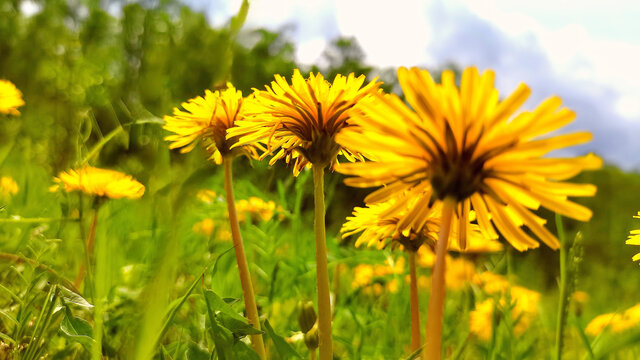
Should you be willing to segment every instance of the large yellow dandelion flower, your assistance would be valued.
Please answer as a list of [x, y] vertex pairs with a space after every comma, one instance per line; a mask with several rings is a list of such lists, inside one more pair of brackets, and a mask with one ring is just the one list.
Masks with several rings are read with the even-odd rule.
[[0, 114], [20, 115], [20, 112], [16, 109], [25, 104], [22, 98], [22, 94], [20, 90], [16, 88], [14, 84], [6, 80], [0, 80]]
[[[626, 240], [626, 244], [631, 245], [640, 245], [640, 229], [636, 229], [631, 231], [627, 241]], [[640, 260], [640, 253], [637, 253], [631, 260], [636, 261]], [[640, 218], [640, 212], [638, 212], [638, 215], [634, 216], [634, 218]]]
[[608, 313], [599, 315], [592, 319], [585, 329], [586, 333], [592, 336], [596, 336], [603, 332], [605, 329], [609, 329], [612, 333], [616, 334], [621, 333], [633, 328], [640, 326], [640, 304], [637, 304], [621, 313]]
[[[530, 89], [523, 84], [501, 102], [494, 86], [494, 74], [491, 70], [480, 74], [472, 66], [464, 71], [459, 89], [451, 71], [442, 72], [442, 84], [436, 84], [426, 70], [399, 68], [398, 77], [411, 109], [395, 95], [378, 95], [379, 101], [362, 103], [363, 115], [354, 119], [354, 125], [337, 136], [337, 142], [351, 146], [354, 151], [370, 154], [377, 162], [342, 164], [336, 170], [355, 177], [345, 180], [348, 185], [359, 187], [384, 186], [368, 196], [367, 203], [378, 203], [392, 198], [411, 206], [397, 211], [401, 217], [398, 226], [401, 231], [420, 228], [425, 221], [425, 208], [448, 200], [454, 208], [453, 219], [467, 219], [469, 211], [474, 210], [481, 230], [487, 238], [498, 238], [495, 227], [518, 251], [537, 247], [539, 243], [521, 228], [525, 225], [536, 237], [553, 249], [560, 247], [557, 238], [544, 227], [545, 220], [533, 214], [541, 205], [560, 214], [582, 221], [590, 220], [591, 210], [568, 200], [568, 196], [593, 196], [597, 190], [592, 184], [575, 184], [563, 181], [587, 169], [598, 169], [602, 161], [592, 154], [574, 158], [543, 157], [551, 151], [587, 142], [593, 137], [589, 132], [580, 132], [543, 138], [539, 137], [566, 125], [574, 119], [575, 113], [562, 107], [559, 97], [549, 98], [532, 111], [516, 112], [529, 96]], [[457, 222], [461, 228], [467, 225], [467, 220]], [[405, 199], [418, 199], [410, 202]]]
[[163, 128], [175, 134], [167, 136], [165, 140], [173, 142], [169, 145], [170, 149], [180, 148], [181, 153], [189, 152], [201, 141], [216, 164], [221, 164], [224, 156], [234, 156], [240, 154], [246, 154], [252, 156], [257, 155], [253, 146], [245, 146], [240, 148], [230, 149], [237, 140], [233, 138], [226, 139], [227, 130], [235, 126], [237, 121], [242, 119], [245, 111], [244, 101], [241, 91], [234, 88], [232, 84], [227, 84], [227, 89], [213, 92], [206, 89], [204, 97], [199, 96], [181, 104], [183, 111], [176, 107], [173, 112], [173, 116], [164, 116], [165, 124]]
[[67, 192], [78, 191], [84, 192], [85, 194], [99, 196], [114, 199], [125, 198], [136, 199], [142, 197], [145, 191], [144, 185], [134, 179], [130, 176], [117, 171], [86, 166], [79, 169], [72, 169], [65, 172], [61, 172], [54, 180], [57, 184], [52, 186], [51, 190], [56, 192], [60, 188]]
[[238, 127], [229, 130], [229, 137], [239, 137], [237, 146], [259, 142], [266, 143], [268, 150], [263, 157], [277, 150], [269, 164], [275, 163], [279, 159], [285, 158], [287, 163], [295, 161], [293, 171], [295, 176], [309, 163], [321, 166], [334, 165], [338, 154], [344, 155], [349, 161], [362, 160], [362, 154], [351, 149], [347, 142], [340, 146], [335, 141], [335, 135], [350, 125], [350, 120], [360, 103], [369, 100], [381, 84], [375, 80], [363, 87], [365, 76], [356, 77], [353, 73], [347, 76], [337, 75], [332, 83], [327, 82], [322, 75], [311, 73], [308, 79], [304, 79], [299, 70], [295, 69], [291, 85], [280, 75], [275, 75], [275, 80], [264, 90], [254, 90], [255, 99], [247, 104], [245, 120], [238, 122]]

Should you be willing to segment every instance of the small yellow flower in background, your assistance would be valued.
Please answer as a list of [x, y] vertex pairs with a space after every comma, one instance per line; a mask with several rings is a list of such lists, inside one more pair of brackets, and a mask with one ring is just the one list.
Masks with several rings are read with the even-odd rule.
[[[405, 261], [403, 257], [399, 257], [394, 261], [388, 258], [385, 264], [377, 264], [373, 265], [367, 264], [361, 264], [356, 266], [353, 270], [354, 276], [352, 282], [352, 287], [355, 288], [365, 287], [372, 284], [375, 278], [384, 278], [388, 276], [404, 274], [405, 268]], [[397, 291], [397, 281], [392, 287]]]
[[[626, 242], [626, 244], [631, 245], [640, 245], [640, 229], [636, 229], [638, 230], [632, 230]], [[634, 256], [633, 255], [632, 261], [639, 261], [640, 259], [640, 253], [639, 253]], [[638, 212], [638, 215], [632, 217], [636, 218], [640, 218], [640, 212]]]
[[190, 152], [201, 140], [211, 159], [217, 164], [221, 164], [223, 156], [245, 154], [253, 157], [258, 156], [253, 146], [247, 146], [231, 149], [236, 142], [234, 138], [226, 139], [227, 130], [235, 126], [237, 121], [244, 117], [244, 101], [241, 91], [235, 89], [232, 84], [227, 84], [227, 89], [213, 92], [206, 89], [204, 98], [199, 96], [181, 104], [183, 111], [176, 107], [173, 111], [173, 116], [164, 116], [165, 124], [163, 128], [175, 134], [167, 136], [165, 140], [172, 142], [169, 146], [170, 150], [180, 148], [181, 153]]
[[192, 229], [195, 233], [209, 237], [213, 233], [214, 227], [214, 222], [211, 218], [206, 218], [199, 222], [195, 223]]
[[589, 323], [585, 329], [586, 333], [592, 336], [596, 336], [603, 332], [605, 329], [609, 329], [612, 333], [617, 334], [636, 327], [640, 326], [640, 304], [637, 304], [621, 313], [609, 313], [598, 315]]
[[267, 221], [271, 220], [276, 212], [282, 213], [282, 207], [276, 207], [275, 201], [265, 201], [258, 197], [251, 197], [247, 200], [244, 199], [237, 201], [236, 205], [239, 221], [242, 222], [246, 221], [246, 214], [250, 214], [250, 220], [255, 223], [262, 221]]
[[217, 197], [217, 193], [214, 191], [206, 189], [205, 189], [198, 191], [198, 192], [196, 196], [200, 201], [205, 203], [208, 204], [212, 204]]
[[375, 80], [363, 87], [365, 76], [356, 77], [353, 73], [347, 76], [337, 75], [332, 83], [327, 82], [322, 75], [311, 73], [306, 80], [297, 68], [293, 74], [291, 86], [281, 75], [275, 75], [275, 80], [264, 90], [254, 89], [254, 99], [248, 101], [244, 120], [237, 122], [237, 127], [230, 129], [228, 137], [239, 137], [236, 147], [259, 142], [266, 144], [268, 151], [261, 158], [277, 151], [270, 161], [271, 165], [283, 157], [287, 163], [294, 162], [293, 172], [296, 177], [307, 164], [329, 165], [333, 167], [337, 160], [337, 155], [342, 154], [350, 161], [363, 160], [362, 154], [351, 149], [349, 144], [339, 145], [335, 142], [335, 135], [350, 125], [350, 120], [360, 103], [370, 100], [381, 84]]
[[[516, 112], [529, 96], [530, 89], [523, 84], [502, 101], [494, 87], [494, 73], [488, 70], [481, 74], [472, 66], [464, 71], [459, 89], [452, 71], [442, 72], [442, 84], [436, 84], [426, 70], [399, 68], [398, 78], [411, 109], [396, 94], [376, 95], [379, 101], [363, 102], [350, 127], [337, 135], [336, 140], [357, 152], [369, 154], [376, 162], [341, 164], [335, 169], [352, 177], [345, 180], [348, 185], [358, 187], [381, 187], [364, 199], [368, 203], [381, 203], [395, 198], [399, 206], [394, 209], [399, 218], [398, 227], [400, 231], [420, 229], [425, 221], [425, 208], [443, 203], [445, 198], [455, 202], [452, 229], [459, 227], [459, 234], [468, 233], [469, 213], [474, 210], [480, 230], [486, 238], [498, 239], [498, 232], [519, 251], [539, 247], [539, 242], [521, 228], [525, 225], [537, 238], [553, 249], [560, 247], [557, 238], [544, 227], [545, 221], [531, 212], [543, 206], [565, 216], [583, 221], [590, 220], [592, 212], [585, 207], [568, 200], [568, 196], [593, 196], [597, 190], [592, 184], [575, 184], [563, 181], [587, 169], [598, 169], [603, 161], [594, 155], [572, 158], [543, 157], [554, 150], [588, 142], [593, 136], [587, 131], [549, 137], [541, 137], [574, 121], [575, 113], [562, 107], [559, 97], [548, 98], [533, 111]], [[465, 236], [460, 236], [461, 248], [465, 248]]]
[[[518, 336], [525, 332], [538, 314], [538, 303], [540, 298], [540, 294], [534, 291], [517, 286], [511, 287], [511, 301], [513, 307], [511, 311], [511, 318], [514, 322], [514, 327], [513, 329], [514, 335]], [[496, 306], [494, 298], [489, 298], [480, 303], [477, 303], [475, 308], [470, 314], [469, 326], [470, 332], [477, 336], [480, 340], [486, 341], [490, 340], [492, 332], [492, 319], [494, 315], [494, 310]], [[500, 296], [500, 307], [505, 308], [507, 303], [503, 292]]]
[[218, 237], [221, 241], [231, 241], [232, 239], [232, 235], [230, 231], [225, 229], [219, 232]]
[[9, 81], [0, 79], [0, 114], [18, 115], [21, 113], [16, 109], [25, 104], [23, 100], [21, 91], [17, 89], [15, 85]]
[[570, 299], [576, 303], [584, 304], [588, 301], [589, 297], [589, 295], [583, 291], [575, 291], [572, 295]]
[[81, 191], [89, 195], [101, 196], [114, 199], [125, 198], [136, 199], [142, 197], [145, 191], [144, 185], [134, 179], [130, 176], [117, 171], [86, 166], [79, 169], [72, 169], [65, 172], [61, 172], [54, 180], [57, 184], [52, 186], [49, 190], [54, 191], [61, 189], [67, 192], [77, 191]]
[[477, 274], [474, 278], [474, 283], [479, 286], [488, 294], [493, 294], [505, 292], [509, 286], [509, 282], [504, 276], [487, 271]]
[[0, 199], [8, 199], [18, 193], [19, 189], [18, 185], [11, 177], [7, 176], [2, 176], [0, 179]]
[[447, 258], [447, 266], [445, 276], [445, 282], [447, 287], [453, 290], [459, 290], [471, 283], [476, 273], [474, 264], [463, 258], [460, 257], [456, 258]]

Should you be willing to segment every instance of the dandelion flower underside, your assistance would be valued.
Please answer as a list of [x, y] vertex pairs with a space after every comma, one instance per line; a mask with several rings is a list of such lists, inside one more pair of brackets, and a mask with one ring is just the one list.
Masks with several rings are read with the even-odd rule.
[[21, 113], [16, 109], [25, 104], [22, 98], [22, 94], [20, 90], [18, 90], [14, 84], [6, 80], [0, 80], [0, 114], [18, 115]]
[[523, 84], [501, 102], [494, 86], [494, 74], [491, 70], [481, 73], [472, 67], [465, 70], [458, 89], [452, 71], [443, 71], [441, 84], [436, 84], [426, 70], [399, 68], [398, 78], [411, 109], [396, 95], [377, 95], [379, 101], [366, 102], [361, 105], [362, 114], [353, 119], [354, 125], [337, 136], [338, 144], [348, 144], [355, 151], [370, 154], [375, 162], [341, 164], [335, 169], [352, 177], [345, 180], [348, 185], [359, 187], [383, 186], [364, 199], [368, 203], [383, 202], [393, 198], [406, 207], [397, 209], [400, 219], [397, 226], [400, 231], [422, 228], [429, 217], [425, 215], [428, 208], [449, 198], [457, 203], [454, 216], [462, 234], [466, 233], [467, 219], [470, 211], [474, 211], [484, 237], [496, 239], [499, 233], [519, 251], [539, 247], [539, 242], [522, 229], [524, 225], [539, 239], [553, 249], [560, 247], [557, 238], [545, 228], [545, 220], [531, 212], [543, 206], [562, 215], [584, 221], [588, 221], [593, 213], [587, 208], [568, 200], [568, 196], [593, 196], [597, 188], [590, 184], [576, 184], [564, 181], [587, 169], [598, 169], [602, 160], [593, 154], [572, 158], [543, 157], [551, 151], [587, 142], [593, 137], [588, 131], [539, 138], [575, 120], [575, 113], [562, 107], [559, 97], [550, 97], [532, 111], [517, 112], [530, 94], [529, 88]]
[[181, 104], [183, 111], [176, 107], [173, 111], [173, 116], [164, 116], [165, 124], [163, 128], [175, 134], [167, 136], [165, 140], [170, 141], [169, 149], [175, 149], [180, 148], [181, 153], [190, 152], [201, 140], [210, 157], [217, 164], [221, 164], [224, 156], [244, 154], [254, 157], [258, 155], [253, 146], [245, 146], [240, 148], [230, 149], [236, 140], [226, 138], [227, 130], [235, 126], [236, 122], [244, 117], [244, 101], [241, 91], [235, 89], [232, 84], [228, 84], [225, 90], [213, 92], [209, 90], [205, 90], [205, 97], [199, 96]]
[[350, 125], [349, 120], [357, 110], [359, 104], [372, 99], [372, 95], [378, 90], [380, 83], [375, 80], [364, 86], [365, 76], [355, 77], [353, 73], [347, 76], [337, 75], [332, 83], [327, 82], [322, 75], [311, 73], [308, 79], [304, 78], [296, 68], [290, 85], [283, 76], [276, 75], [275, 80], [264, 90], [254, 89], [254, 98], [247, 102], [246, 116], [243, 121], [238, 121], [238, 126], [229, 130], [228, 137], [239, 137], [236, 146], [258, 143], [266, 144], [267, 148], [261, 159], [275, 152], [269, 163], [273, 164], [278, 160], [284, 158], [287, 163], [294, 162], [293, 171], [296, 176], [306, 165], [313, 164], [320, 166], [334, 166], [337, 160], [337, 155], [342, 154], [350, 161], [363, 160], [363, 154], [352, 150], [348, 144], [341, 146], [335, 142], [335, 135]]
[[65, 172], [61, 172], [54, 180], [57, 184], [52, 186], [51, 190], [56, 191], [60, 188], [67, 192], [77, 191], [81, 191], [86, 194], [105, 197], [113, 199], [125, 198], [136, 199], [142, 197], [145, 191], [144, 185], [134, 179], [130, 176], [117, 171], [88, 166], [78, 169], [72, 169]]

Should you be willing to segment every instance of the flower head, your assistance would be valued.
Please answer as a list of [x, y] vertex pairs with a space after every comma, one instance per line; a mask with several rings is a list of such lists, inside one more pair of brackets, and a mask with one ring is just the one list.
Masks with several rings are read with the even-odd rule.
[[563, 181], [586, 169], [595, 169], [601, 167], [601, 160], [592, 154], [575, 158], [560, 158], [542, 157], [551, 151], [589, 141], [592, 136], [587, 131], [543, 138], [539, 137], [565, 125], [575, 119], [575, 112], [560, 107], [561, 99], [550, 97], [534, 110], [516, 113], [531, 92], [526, 85], [520, 85], [513, 94], [501, 101], [493, 84], [495, 75], [491, 70], [480, 74], [473, 66], [463, 72], [460, 89], [456, 86], [453, 72], [445, 71], [442, 75], [442, 84], [436, 84], [426, 70], [399, 68], [398, 78], [411, 109], [395, 95], [377, 95], [378, 100], [361, 104], [362, 113], [353, 120], [354, 125], [337, 136], [338, 144], [350, 144], [353, 150], [369, 154], [376, 162], [341, 164], [337, 170], [353, 177], [346, 180], [347, 185], [362, 187], [384, 186], [367, 196], [366, 203], [383, 202], [393, 198], [406, 207], [398, 209], [399, 219], [398, 228], [402, 231], [420, 228], [425, 221], [424, 209], [449, 199], [456, 203], [454, 219], [458, 219], [459, 233], [464, 234], [469, 212], [474, 211], [481, 231], [485, 237], [497, 239], [499, 231], [517, 250], [539, 247], [539, 242], [521, 228], [525, 225], [536, 237], [553, 249], [560, 247], [557, 238], [543, 226], [546, 221], [531, 212], [541, 206], [574, 219], [588, 221], [593, 213], [585, 207], [569, 201], [567, 196], [594, 196], [596, 189], [592, 184], [575, 184]]
[[144, 185], [134, 179], [130, 176], [117, 171], [97, 168], [89, 166], [86, 166], [79, 169], [72, 169], [65, 172], [61, 172], [54, 180], [57, 184], [51, 187], [51, 191], [56, 191], [62, 188], [65, 192], [81, 191], [89, 195], [94, 195], [114, 199], [125, 198], [136, 199], [143, 196], [145, 189]]
[[[626, 244], [631, 245], [640, 245], [640, 229], [636, 229], [631, 231], [629, 236], [626, 242]], [[631, 260], [636, 261], [640, 260], [640, 253], [637, 253]], [[640, 212], [638, 212], [638, 215], [634, 216], [634, 218], [640, 218]]]
[[[432, 245], [437, 240], [441, 221], [441, 210], [440, 206], [425, 208], [423, 212], [424, 223], [421, 228], [402, 231], [398, 228], [399, 221], [402, 217], [402, 210], [397, 210], [398, 205], [393, 199], [383, 203], [371, 204], [364, 207], [354, 207], [353, 215], [347, 218], [341, 229], [343, 238], [361, 232], [355, 245], [359, 246], [364, 243], [370, 246], [376, 246], [381, 249], [391, 243], [392, 246], [399, 244], [408, 249], [416, 250], [425, 242]], [[502, 246], [497, 240], [485, 238], [477, 225], [471, 224], [466, 235], [469, 244], [462, 250], [456, 242], [449, 241], [449, 249], [454, 251], [475, 252], [496, 252], [502, 250]], [[456, 239], [458, 235], [457, 230], [450, 233], [450, 239]], [[474, 214], [470, 213], [471, 219]]]
[[290, 85], [284, 77], [276, 74], [275, 79], [265, 90], [254, 89], [254, 98], [247, 106], [245, 119], [238, 122], [238, 127], [229, 130], [228, 137], [240, 137], [236, 146], [261, 142], [267, 145], [268, 150], [262, 157], [277, 151], [270, 161], [270, 165], [283, 158], [288, 163], [294, 161], [294, 176], [310, 163], [319, 166], [334, 165], [338, 154], [342, 154], [350, 161], [357, 159], [363, 160], [362, 154], [351, 149], [347, 142], [340, 146], [335, 141], [335, 136], [346, 127], [350, 126], [350, 120], [360, 103], [368, 101], [381, 84], [375, 80], [363, 87], [365, 75], [357, 77], [352, 73], [347, 76], [337, 75], [332, 83], [327, 82], [322, 75], [311, 73], [308, 79], [304, 79], [299, 70], [295, 69]]
[[22, 94], [20, 90], [18, 90], [14, 84], [6, 80], [0, 80], [0, 114], [20, 115], [20, 112], [16, 109], [25, 104], [22, 98]]
[[606, 329], [608, 329], [613, 333], [621, 333], [629, 329], [637, 327], [640, 325], [640, 304], [637, 304], [621, 313], [609, 313], [598, 315], [589, 323], [585, 329], [586, 333], [593, 336], [597, 336]]
[[174, 107], [173, 116], [164, 116], [165, 124], [163, 128], [175, 134], [167, 136], [165, 140], [173, 142], [169, 145], [170, 149], [180, 148], [181, 153], [190, 152], [200, 140], [216, 164], [221, 164], [224, 156], [243, 154], [253, 156], [257, 155], [253, 146], [245, 146], [231, 150], [237, 139], [231, 138], [227, 139], [227, 130], [235, 126], [237, 121], [242, 119], [244, 115], [244, 101], [241, 91], [234, 88], [232, 84], [227, 84], [227, 89], [213, 92], [206, 89], [204, 98], [199, 96], [181, 104], [183, 110]]

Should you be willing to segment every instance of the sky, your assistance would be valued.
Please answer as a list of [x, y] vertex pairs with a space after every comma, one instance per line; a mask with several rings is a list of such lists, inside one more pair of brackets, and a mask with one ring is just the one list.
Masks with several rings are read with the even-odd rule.
[[[640, 141], [635, 140], [640, 133], [640, 20], [640, 1], [632, 0], [593, 1], [553, 0], [522, 1], [510, 0], [438, 0], [428, 1], [406, 0], [383, 1], [349, 0], [252, 0], [245, 28], [264, 27], [275, 31], [287, 26], [287, 35], [296, 44], [296, 60], [302, 64], [312, 64], [318, 61], [328, 42], [339, 36], [354, 36], [366, 55], [365, 62], [380, 67], [419, 66], [437, 69], [450, 62], [462, 67], [475, 65], [480, 69], [493, 69], [496, 73], [496, 86], [504, 97], [522, 81], [532, 88], [532, 96], [525, 106], [531, 108], [552, 95], [559, 95], [566, 106], [578, 113], [576, 121], [565, 129], [572, 130], [590, 130], [594, 135], [593, 142], [573, 149], [574, 153], [595, 152], [607, 161], [628, 169], [640, 170]], [[239, 8], [242, 0], [186, 0], [194, 7], [206, 12], [211, 24], [224, 25]]]

